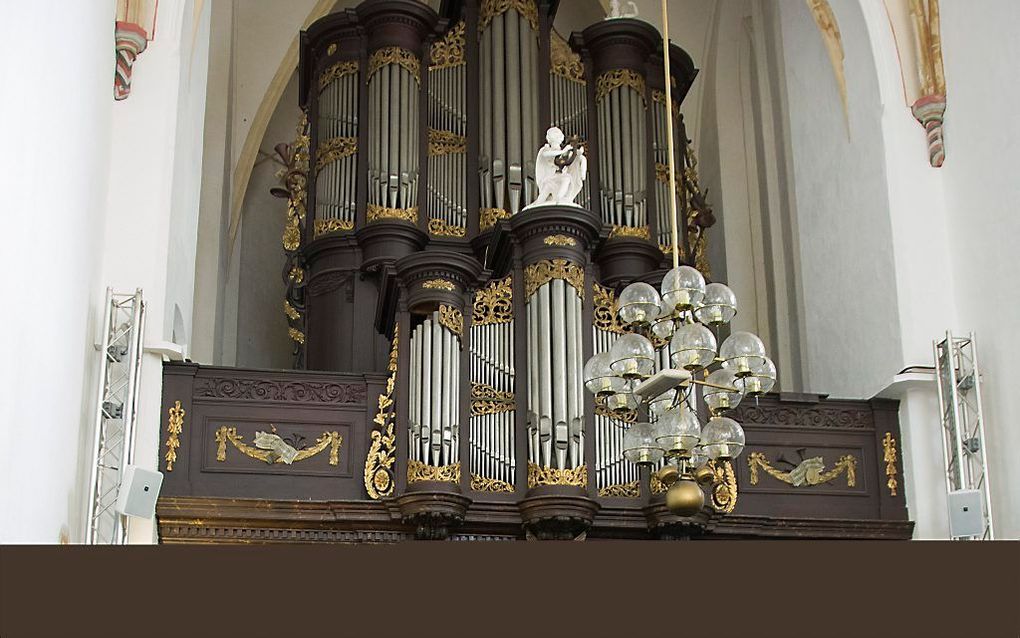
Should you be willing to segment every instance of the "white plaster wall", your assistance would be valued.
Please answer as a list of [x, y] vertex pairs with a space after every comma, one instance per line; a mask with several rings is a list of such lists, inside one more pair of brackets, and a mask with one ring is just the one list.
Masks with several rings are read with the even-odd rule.
[[[0, 349], [6, 363], [0, 375], [5, 392], [0, 411], [0, 543], [50, 543], [81, 538], [85, 496], [79, 469], [88, 428], [82, 426], [94, 389], [94, 339], [103, 301], [100, 277], [114, 76], [113, 34], [115, 2], [108, 0], [85, 3], [6, 3], [0, 13], [0, 84], [6, 88], [0, 101], [0, 136], [9, 151], [0, 155], [0, 186], [5, 194], [0, 226], [7, 241], [0, 253], [0, 292], [8, 308], [0, 317]], [[60, 46], [41, 45], [40, 36]]]

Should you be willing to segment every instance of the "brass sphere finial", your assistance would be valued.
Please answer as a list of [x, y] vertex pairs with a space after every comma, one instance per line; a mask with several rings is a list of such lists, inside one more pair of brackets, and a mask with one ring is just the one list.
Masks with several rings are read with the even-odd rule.
[[666, 492], [665, 502], [668, 509], [677, 516], [692, 516], [701, 511], [705, 501], [705, 496], [700, 486], [694, 481], [685, 478], [674, 482]]

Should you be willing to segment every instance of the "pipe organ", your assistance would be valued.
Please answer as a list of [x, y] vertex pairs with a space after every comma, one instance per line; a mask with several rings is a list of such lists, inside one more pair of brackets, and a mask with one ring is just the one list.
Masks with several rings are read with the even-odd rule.
[[[550, 99], [552, 124], [560, 128], [567, 137], [575, 136], [585, 141], [588, 137], [587, 119], [588, 115], [587, 83], [584, 65], [579, 54], [572, 51], [568, 43], [557, 32], [553, 31], [550, 34]], [[588, 208], [590, 204], [590, 185], [586, 182], [577, 201], [583, 207]]]
[[409, 459], [428, 466], [441, 467], [459, 463], [459, 410], [460, 396], [458, 390], [460, 378], [460, 336], [457, 331], [463, 328], [457, 321], [458, 310], [442, 304], [438, 310], [415, 327], [410, 343], [409, 386]]
[[315, 164], [316, 200], [316, 235], [337, 230], [353, 230], [356, 205], [356, 158], [358, 135], [358, 108], [360, 82], [357, 61], [340, 61], [331, 65], [319, 78], [319, 113], [317, 133], [318, 145]]
[[467, 114], [466, 103], [465, 21], [461, 20], [451, 28], [445, 36], [431, 46], [428, 85], [428, 187], [427, 194], [428, 232], [435, 236], [465, 237], [467, 224], [466, 143]]

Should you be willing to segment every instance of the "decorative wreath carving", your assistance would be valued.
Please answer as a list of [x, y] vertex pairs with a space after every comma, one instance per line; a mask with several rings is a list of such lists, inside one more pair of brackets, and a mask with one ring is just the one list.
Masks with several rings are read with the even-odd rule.
[[728, 514], [733, 512], [737, 501], [738, 493], [736, 477], [731, 462], [727, 460], [709, 460], [707, 465], [714, 475], [711, 496], [712, 507], [718, 512]]
[[424, 289], [443, 290], [452, 292], [452, 291], [456, 290], [456, 286], [453, 282], [446, 279], [438, 278], [425, 281], [422, 285], [423, 290]]
[[751, 452], [748, 457], [748, 464], [750, 472], [750, 485], [757, 485], [759, 481], [759, 467], [772, 477], [795, 487], [813, 486], [829, 482], [845, 472], [848, 487], [856, 487], [856, 473], [857, 459], [852, 455], [842, 455], [831, 469], [824, 470], [825, 462], [821, 456], [813, 457], [804, 460], [790, 471], [784, 472], [772, 466], [762, 452]]
[[378, 396], [378, 411], [373, 421], [375, 427], [371, 433], [371, 445], [366, 459], [364, 471], [364, 484], [369, 497], [376, 500], [392, 495], [394, 488], [394, 477], [393, 468], [396, 459], [395, 446], [396, 439], [394, 430], [395, 408], [393, 397], [397, 368], [399, 333], [399, 324], [395, 325], [388, 366], [389, 376], [387, 380], [386, 391]]
[[[285, 459], [275, 453], [270, 449], [264, 449], [252, 446], [246, 443], [238, 433], [235, 426], [220, 426], [214, 436], [217, 447], [216, 460], [223, 463], [226, 459], [226, 445], [228, 441], [242, 453], [251, 458], [262, 461], [268, 464], [285, 463]], [[339, 451], [344, 438], [336, 431], [326, 431], [319, 437], [314, 445], [297, 450], [290, 463], [295, 463], [312, 457], [330, 447], [329, 464], [336, 467], [339, 463]]]
[[574, 288], [581, 299], [584, 300], [584, 271], [581, 267], [562, 258], [556, 258], [549, 260], [542, 260], [525, 267], [525, 296], [529, 299], [539, 288], [553, 279], [562, 279]]
[[508, 276], [504, 279], [491, 282], [485, 287], [475, 292], [472, 313], [472, 325], [475, 326], [513, 322], [512, 289], [512, 276]]

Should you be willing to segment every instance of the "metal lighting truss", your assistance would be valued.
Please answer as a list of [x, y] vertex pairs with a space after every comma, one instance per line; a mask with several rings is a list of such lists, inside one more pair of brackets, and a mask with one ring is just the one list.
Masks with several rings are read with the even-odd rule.
[[985, 440], [977, 350], [973, 332], [966, 337], [955, 337], [947, 331], [945, 339], [934, 343], [934, 350], [938, 387], [947, 491], [950, 496], [955, 492], [970, 490], [980, 491], [982, 500], [983, 531], [980, 536], [960, 537], [981, 540], [994, 539]]
[[118, 294], [107, 288], [104, 314], [99, 383], [93, 434], [85, 540], [85, 544], [124, 544], [126, 540], [126, 518], [117, 512], [115, 506], [125, 466], [132, 462], [133, 456], [144, 321], [144, 305], [140, 288], [132, 294]]

